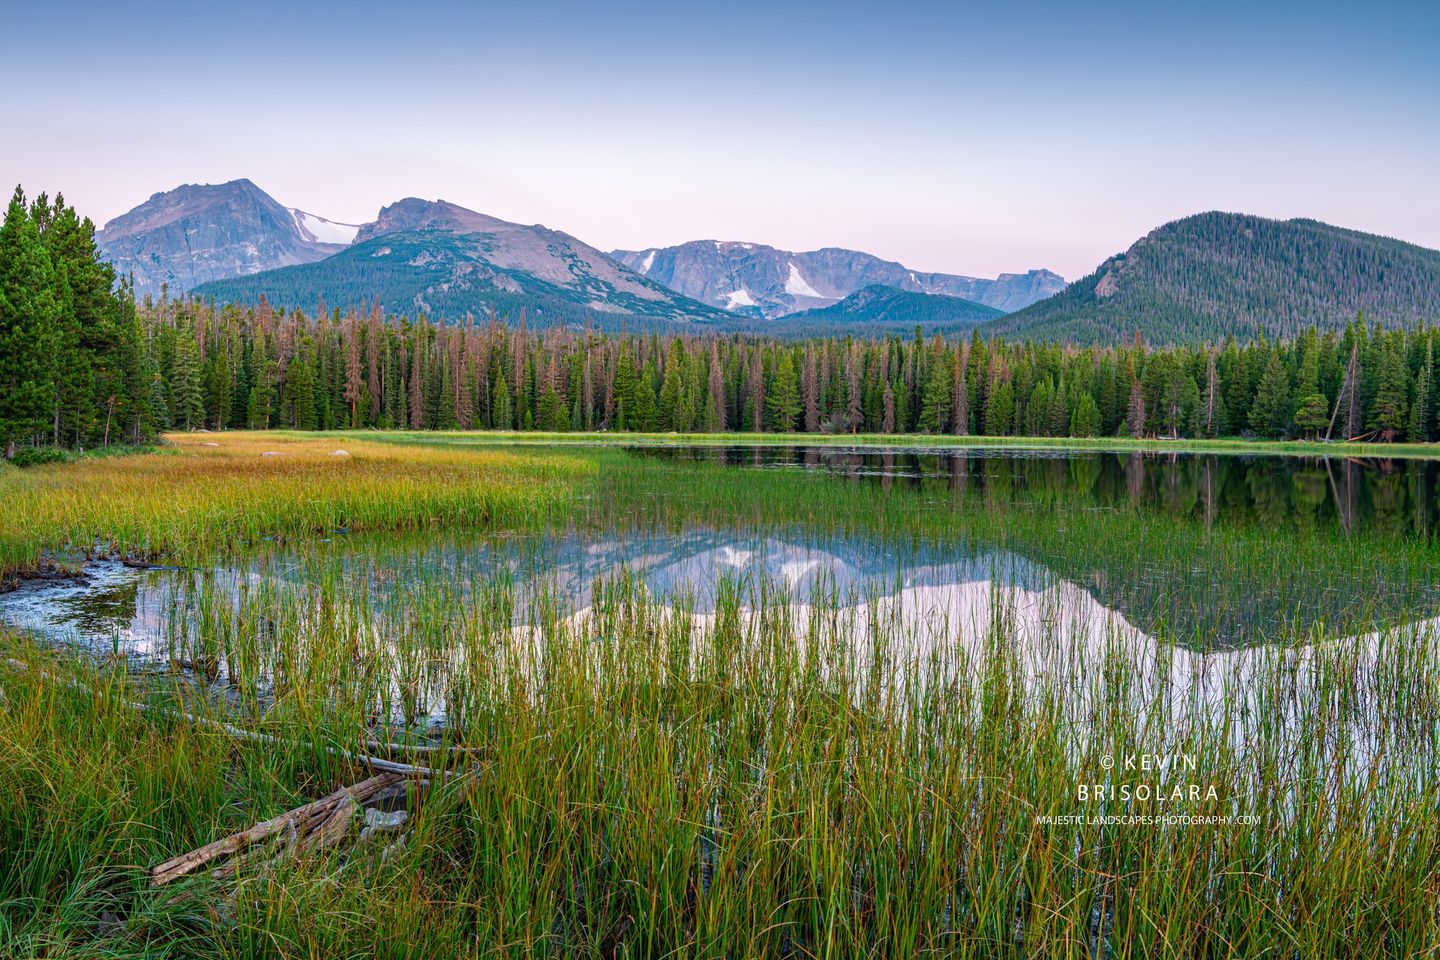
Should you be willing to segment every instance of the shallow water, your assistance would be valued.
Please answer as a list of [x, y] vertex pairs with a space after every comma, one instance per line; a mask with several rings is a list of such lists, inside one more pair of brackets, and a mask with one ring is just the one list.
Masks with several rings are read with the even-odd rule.
[[722, 583], [753, 592], [757, 600], [767, 592], [807, 605], [827, 596], [858, 603], [918, 587], [950, 587], [986, 583], [1038, 591], [1056, 583], [1044, 567], [1011, 553], [969, 548], [946, 550], [852, 538], [806, 539], [743, 531], [693, 529], [678, 533], [650, 532], [566, 533], [533, 538], [501, 535], [472, 537], [337, 535], [299, 550], [271, 549], [242, 564], [202, 571], [130, 568], [113, 559], [90, 562], [82, 580], [29, 582], [0, 598], [0, 619], [58, 642], [144, 658], [160, 655], [188, 596], [203, 583], [231, 594], [266, 583], [282, 588], [301, 588], [320, 573], [371, 585], [377, 604], [417, 584], [449, 586], [460, 597], [488, 588], [513, 585], [523, 604], [510, 617], [517, 624], [529, 617], [523, 601], [539, 592], [573, 612], [590, 607], [595, 586], [624, 573], [657, 600], [682, 603], [697, 614], [712, 613]]
[[[1177, 608], [1175, 571], [1157, 567], [1147, 576], [1116, 584], [1101, 566], [1080, 577], [1064, 577], [1041, 560], [1009, 550], [974, 543], [936, 544], [862, 537], [693, 528], [680, 531], [567, 532], [540, 536], [335, 535], [320, 543], [263, 550], [247, 560], [206, 570], [136, 569], [108, 559], [88, 563], [82, 581], [34, 581], [0, 598], [0, 619], [55, 642], [144, 660], [166, 656], [167, 638], [196, 623], [195, 596], [209, 591], [233, 597], [262, 589], [295, 594], [327, 580], [343, 591], [362, 591], [377, 606], [417, 591], [436, 590], [462, 604], [477, 602], [483, 592], [501, 590], [511, 596], [510, 622], [530, 620], [536, 597], [568, 614], [591, 607], [597, 585], [628, 576], [650, 598], [704, 615], [714, 612], [719, 591], [742, 593], [748, 606], [761, 606], [768, 598], [805, 606], [828, 603], [850, 606], [902, 598], [906, 618], [919, 622], [931, 614], [917, 598], [928, 598], [939, 611], [962, 597], [994, 593], [1021, 599], [1060, 591], [1094, 609], [1089, 619], [1117, 618], [1142, 633], [1203, 650], [1263, 644], [1280, 626], [1262, 623], [1267, 603], [1299, 600], [1256, 581], [1248, 603], [1205, 612], [1205, 634], [1178, 633], [1169, 612]], [[1394, 615], [1381, 618], [1378, 610], [1357, 618], [1348, 631], [1427, 619], [1435, 605], [1406, 604], [1397, 596]], [[1316, 595], [1327, 609], [1340, 601], [1342, 584], [1315, 583]]]
[[[937, 602], [978, 588], [1027, 597], [1062, 588], [1146, 634], [1201, 650], [1262, 644], [1283, 626], [1298, 632], [1317, 626], [1334, 635], [1355, 635], [1373, 627], [1422, 621], [1440, 612], [1438, 577], [1361, 568], [1216, 571], [1213, 556], [1136, 545], [1134, 551], [1058, 551], [1044, 543], [926, 542], [812, 530], [696, 527], [677, 530], [611, 526], [554, 531], [541, 535], [334, 535], [295, 546], [261, 545], [250, 558], [202, 571], [128, 568], [115, 561], [91, 562], [82, 582], [32, 582], [0, 598], [0, 619], [58, 642], [143, 659], [163, 657], [169, 636], [195, 617], [186, 600], [200, 583], [230, 594], [265, 583], [300, 585], [328, 570], [370, 581], [377, 601], [416, 585], [448, 585], [461, 595], [498, 584], [518, 587], [514, 621], [527, 619], [526, 597], [539, 593], [573, 611], [589, 607], [595, 583], [625, 572], [661, 601], [681, 599], [698, 613], [709, 613], [722, 582], [782, 593], [794, 604], [810, 604], [817, 593], [847, 603], [923, 594]], [[1143, 517], [1171, 517], [1183, 533], [1225, 523], [1254, 535], [1300, 528], [1352, 542], [1380, 536], [1421, 549], [1432, 542], [1440, 463], [1282, 458], [903, 448], [695, 446], [635, 448], [637, 456], [779, 470], [820, 471], [930, 504], [936, 491], [976, 492], [955, 510], [1004, 510], [1056, 501]]]

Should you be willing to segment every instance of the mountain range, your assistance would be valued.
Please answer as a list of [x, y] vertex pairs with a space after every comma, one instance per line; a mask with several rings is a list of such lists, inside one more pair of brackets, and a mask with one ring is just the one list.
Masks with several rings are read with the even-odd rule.
[[[309, 309], [322, 300], [333, 306], [376, 301], [391, 312], [446, 317], [495, 314], [515, 320], [523, 309], [530, 323], [614, 326], [699, 323], [735, 330], [834, 304], [878, 283], [915, 296], [942, 295], [927, 311], [943, 326], [962, 314], [967, 324], [982, 316], [949, 301], [969, 295], [1006, 310], [1026, 305], [1064, 286], [1063, 279], [1044, 269], [987, 280], [956, 275], [918, 272], [865, 253], [834, 248], [795, 254], [764, 245], [703, 241], [655, 251], [606, 254], [568, 234], [542, 226], [512, 223], [446, 202], [408, 198], [386, 207], [368, 224], [346, 224], [282, 205], [247, 179], [214, 185], [187, 185], [158, 195], [106, 225], [96, 239], [120, 272], [133, 275], [137, 294], [191, 293], [224, 301], [253, 302], [263, 295], [274, 304]], [[852, 325], [893, 324], [898, 309], [894, 299], [870, 293], [833, 314], [806, 319], [807, 329], [826, 319]], [[874, 315], [855, 311], [867, 304], [877, 307]], [[760, 326], [785, 334], [790, 325]]]
[[375, 221], [359, 227], [352, 244], [321, 260], [202, 284], [193, 292], [222, 301], [254, 302], [262, 295], [273, 303], [309, 308], [322, 299], [333, 306], [378, 301], [390, 313], [452, 318], [495, 315], [516, 319], [521, 312], [535, 325], [570, 324], [611, 328], [631, 319], [642, 323], [720, 323], [728, 315], [682, 296], [623, 267], [598, 250], [565, 233], [539, 225], [521, 225], [472, 211], [449, 202], [408, 198], [383, 208]]
[[865, 287], [878, 284], [913, 293], [936, 294], [965, 299], [1010, 313], [1062, 290], [1066, 281], [1049, 270], [1034, 270], [1021, 274], [1002, 274], [994, 280], [948, 274], [918, 272], [867, 253], [834, 247], [799, 253], [754, 243], [700, 240], [669, 247], [635, 251], [615, 250], [610, 255], [625, 266], [686, 296], [735, 313], [771, 319], [831, 305]]
[[1113, 342], [1140, 333], [1153, 344], [1212, 341], [1226, 335], [1288, 337], [1309, 324], [1336, 330], [1360, 315], [1387, 326], [1411, 326], [1440, 319], [1440, 251], [1305, 219], [1277, 220], [1211, 211], [1164, 224], [1068, 287], [1057, 274], [1041, 269], [989, 279], [916, 271], [862, 252], [833, 247], [798, 253], [759, 244], [708, 240], [636, 251], [604, 252], [556, 229], [505, 221], [446, 202], [408, 198], [385, 207], [369, 224], [345, 224], [279, 203], [247, 179], [216, 185], [187, 185], [152, 197], [96, 234], [101, 250], [142, 294], [192, 292], [224, 302], [253, 302], [263, 295], [276, 305], [312, 309], [321, 300], [336, 307], [377, 301], [391, 313], [448, 318], [496, 315], [514, 322], [523, 313], [532, 326], [658, 327], [678, 325], [801, 336], [914, 329], [950, 333], [978, 327], [982, 334], [1074, 343]]

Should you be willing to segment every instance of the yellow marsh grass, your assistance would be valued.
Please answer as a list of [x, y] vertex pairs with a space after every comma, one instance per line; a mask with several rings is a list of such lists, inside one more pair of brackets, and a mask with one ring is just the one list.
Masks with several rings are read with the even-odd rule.
[[194, 557], [268, 536], [302, 536], [338, 528], [389, 530], [525, 524], [540, 521], [552, 507], [566, 500], [595, 467], [581, 460], [554, 455], [536, 456], [510, 451], [384, 445], [359, 439], [252, 433], [166, 435], [166, 445], [156, 453], [0, 471], [0, 574], [35, 566], [46, 551], [118, 550], [132, 556]]

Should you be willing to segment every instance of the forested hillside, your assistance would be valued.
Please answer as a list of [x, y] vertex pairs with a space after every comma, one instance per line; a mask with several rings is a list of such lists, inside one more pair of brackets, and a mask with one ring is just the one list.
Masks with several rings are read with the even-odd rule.
[[[471, 313], [487, 319], [492, 315], [518, 317], [523, 310], [533, 326], [619, 327], [627, 318], [631, 326], [645, 323], [630, 315], [595, 309], [587, 299], [577, 299], [571, 292], [529, 277], [515, 278], [506, 271], [479, 263], [477, 240], [437, 230], [394, 235], [361, 244], [318, 263], [268, 271], [258, 275], [213, 281], [198, 288], [195, 295], [214, 298], [222, 303], [255, 302], [262, 296], [274, 305], [303, 305], [312, 312], [316, 304], [352, 305], [378, 301], [387, 313], [457, 317]], [[654, 317], [650, 322], [663, 326], [668, 321]]]
[[873, 283], [830, 306], [787, 315], [749, 328], [787, 337], [817, 337], [837, 334], [871, 336], [892, 333], [908, 334], [918, 325], [924, 333], [951, 336], [966, 334], [978, 324], [1004, 316], [1003, 311], [954, 296], [913, 292]]
[[1232, 335], [1243, 340], [1258, 335], [1291, 339], [1311, 324], [1322, 330], [1340, 330], [1360, 313], [1387, 327], [1411, 327], [1440, 317], [1440, 252], [1311, 220], [1276, 221], [1256, 216], [1211, 212], [1167, 223], [1056, 295], [994, 322], [986, 329], [1001, 336], [1089, 343], [1117, 342], [1140, 332], [1151, 343], [1208, 343]]

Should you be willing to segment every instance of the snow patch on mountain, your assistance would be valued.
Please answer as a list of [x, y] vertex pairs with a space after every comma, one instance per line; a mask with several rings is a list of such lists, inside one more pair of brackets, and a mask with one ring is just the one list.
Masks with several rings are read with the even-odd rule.
[[793, 296], [800, 296], [814, 298], [823, 298], [822, 294], [817, 291], [803, 278], [793, 260], [789, 265], [789, 273], [785, 285], [785, 291]]
[[305, 239], [311, 242], [345, 245], [352, 245], [361, 225], [336, 222], [295, 208], [287, 208], [293, 219], [297, 229]]
[[756, 302], [751, 296], [748, 290], [741, 288], [723, 295], [726, 301], [725, 308], [731, 310], [735, 310], [741, 307], [755, 306]]

